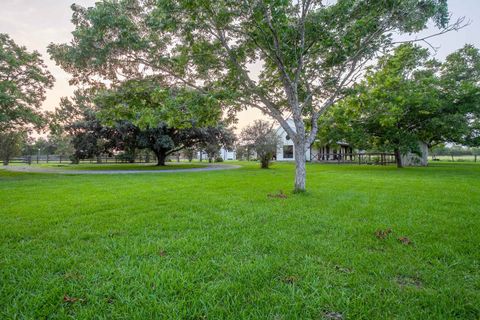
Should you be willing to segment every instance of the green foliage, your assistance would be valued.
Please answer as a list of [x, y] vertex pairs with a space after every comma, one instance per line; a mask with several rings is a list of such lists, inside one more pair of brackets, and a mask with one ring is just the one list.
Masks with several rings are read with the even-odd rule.
[[0, 33], [0, 131], [4, 131], [10, 129], [25, 129], [32, 124], [40, 128], [44, 123], [44, 119], [39, 109], [42, 103], [45, 99], [46, 90], [52, 88], [54, 79], [47, 69], [41, 58], [40, 54], [36, 51], [29, 53], [25, 47], [17, 45], [7, 34]]
[[403, 154], [410, 152], [418, 152], [418, 142], [421, 141], [430, 146], [446, 142], [452, 142], [462, 144], [474, 144], [479, 137], [480, 91], [479, 81], [480, 65], [480, 56], [477, 49], [468, 45], [447, 57], [444, 64], [430, 58], [427, 50], [409, 44], [399, 46], [393, 54], [384, 56], [375, 67], [370, 69], [364, 82], [355, 87], [354, 93], [329, 111], [321, 120], [321, 139], [326, 142], [345, 140], [360, 149], [373, 149], [389, 151], [396, 150]]
[[128, 80], [109, 90], [100, 91], [95, 98], [95, 102], [99, 109], [99, 116], [104, 122], [112, 124], [120, 120], [126, 120], [142, 129], [155, 126], [160, 122], [171, 128], [184, 129], [195, 127], [202, 127], [215, 125], [221, 118], [221, 109], [218, 101], [206, 94], [201, 93], [185, 88], [166, 87], [159, 79], [149, 78], [142, 80]]
[[26, 142], [27, 138], [27, 133], [23, 131], [19, 132], [13, 131], [9, 131], [1, 132], [0, 130], [0, 160], [2, 160], [4, 165], [8, 165], [11, 158], [20, 155], [23, 146]]

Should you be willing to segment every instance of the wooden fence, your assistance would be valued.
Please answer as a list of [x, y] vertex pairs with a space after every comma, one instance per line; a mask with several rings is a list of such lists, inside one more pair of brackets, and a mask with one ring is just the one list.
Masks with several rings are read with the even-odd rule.
[[395, 154], [389, 153], [319, 153], [312, 155], [312, 162], [332, 163], [336, 163], [367, 164], [384, 165], [391, 164], [396, 164]]
[[[33, 155], [31, 156], [25, 156], [12, 158], [8, 161], [11, 163], [35, 164], [46, 163], [71, 163], [71, 160], [69, 156], [55, 155]], [[110, 156], [106, 155], [102, 155], [94, 158], [82, 159], [79, 160], [79, 163], [129, 163], [128, 160], [121, 157]], [[157, 161], [156, 156], [136, 156], [134, 163], [156, 163]]]

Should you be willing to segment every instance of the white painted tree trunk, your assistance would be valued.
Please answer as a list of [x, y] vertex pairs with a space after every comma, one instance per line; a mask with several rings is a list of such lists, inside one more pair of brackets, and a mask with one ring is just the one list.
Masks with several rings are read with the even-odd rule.
[[420, 163], [421, 166], [428, 166], [428, 155], [429, 153], [428, 146], [425, 142], [419, 141], [419, 147], [421, 152]]
[[295, 165], [295, 179], [294, 192], [304, 192], [306, 189], [306, 157], [305, 153], [306, 153], [306, 145], [304, 141], [294, 141]]
[[425, 142], [419, 141], [418, 144], [420, 155], [412, 153], [408, 153], [401, 156], [401, 162], [402, 160], [404, 166], [428, 166], [428, 146]]

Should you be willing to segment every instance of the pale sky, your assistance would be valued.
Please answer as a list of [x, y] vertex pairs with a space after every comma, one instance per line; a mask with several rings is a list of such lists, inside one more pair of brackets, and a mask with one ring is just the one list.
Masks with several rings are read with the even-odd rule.
[[[58, 104], [61, 96], [70, 96], [75, 89], [68, 84], [69, 75], [51, 61], [46, 51], [47, 45], [52, 42], [57, 43], [69, 42], [71, 38], [71, 32], [74, 26], [70, 23], [71, 15], [70, 4], [75, 3], [85, 6], [92, 6], [96, 0], [0, 0], [0, 6], [2, 13], [0, 17], [0, 33], [8, 33], [17, 44], [24, 45], [30, 50], [36, 50], [41, 53], [50, 71], [54, 76], [56, 80], [54, 88], [48, 92], [43, 108], [47, 110], [53, 110]], [[449, 0], [449, 7], [454, 19], [464, 16], [471, 22], [469, 26], [457, 32], [452, 32], [431, 39], [430, 43], [439, 48], [437, 58], [442, 59], [450, 53], [460, 48], [467, 43], [480, 47], [480, 0]], [[263, 117], [259, 111], [251, 109], [238, 114], [239, 122], [237, 126], [240, 129], [259, 117]], [[421, 34], [433, 34], [436, 30], [427, 30]]]

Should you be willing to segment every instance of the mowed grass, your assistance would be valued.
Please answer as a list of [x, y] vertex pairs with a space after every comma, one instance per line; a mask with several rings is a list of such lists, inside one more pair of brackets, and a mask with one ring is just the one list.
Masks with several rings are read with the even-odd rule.
[[[478, 319], [480, 315], [480, 164], [434, 164], [427, 168], [406, 168], [348, 165], [308, 165], [308, 194], [291, 194], [294, 170], [293, 164], [276, 164], [269, 170], [258, 169], [256, 164], [244, 163], [242, 168], [229, 171], [123, 175], [70, 175], [11, 173], [0, 169], [0, 319], [7, 319], [281, 319]], [[392, 232], [383, 239], [374, 232], [391, 228]]]

